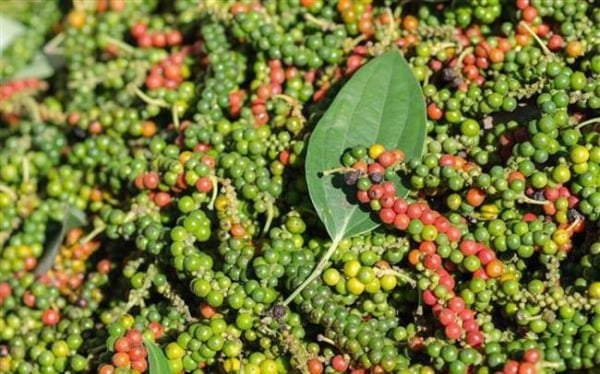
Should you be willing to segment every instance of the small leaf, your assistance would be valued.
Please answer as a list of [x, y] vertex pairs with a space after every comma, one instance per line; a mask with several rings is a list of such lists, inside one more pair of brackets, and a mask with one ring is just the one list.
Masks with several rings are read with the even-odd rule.
[[26, 29], [23, 25], [16, 21], [1, 14], [0, 15], [0, 52], [10, 45], [13, 40], [19, 35], [23, 33]]
[[39, 78], [41, 79], [50, 77], [54, 73], [54, 68], [47, 57], [42, 53], [38, 52], [32, 61], [26, 66], [15, 74], [13, 78]]
[[[50, 77], [53, 73], [55, 67], [46, 55], [40, 50], [26, 66], [21, 69], [15, 74], [9, 77], [2, 77], [3, 81], [8, 79], [23, 78], [38, 78], [42, 79]], [[0, 53], [11, 45], [15, 39], [27, 31], [28, 29], [20, 23], [13, 19], [2, 15], [0, 15]]]
[[148, 351], [149, 374], [161, 374], [170, 373], [171, 371], [169, 366], [169, 362], [161, 348], [154, 343], [149, 340], [144, 340], [144, 344], [145, 344]]
[[[426, 131], [426, 118], [424, 97], [420, 86], [413, 74], [410, 67], [398, 50], [394, 49], [376, 57], [359, 70], [342, 88], [315, 128], [309, 140], [305, 165], [308, 188], [313, 205], [332, 239], [340, 239], [370, 231], [378, 225], [357, 203], [349, 200], [349, 193], [353, 195], [344, 185], [342, 175], [338, 174], [323, 176], [323, 171], [339, 167], [341, 157], [344, 151], [354, 146], [380, 143], [388, 149], [398, 148], [404, 152], [407, 159], [422, 156]], [[400, 194], [407, 195], [408, 189], [402, 185], [399, 177], [393, 181]]]
[[85, 213], [78, 209], [67, 205], [64, 218], [60, 225], [59, 229], [47, 240], [45, 251], [36, 268], [35, 273], [37, 275], [46, 273], [53, 265], [56, 257], [67, 233], [74, 228], [86, 225], [87, 221]]
[[76, 208], [69, 206], [67, 209], [67, 213], [63, 223], [67, 231], [77, 227], [83, 226], [87, 224], [87, 220], [84, 212]]

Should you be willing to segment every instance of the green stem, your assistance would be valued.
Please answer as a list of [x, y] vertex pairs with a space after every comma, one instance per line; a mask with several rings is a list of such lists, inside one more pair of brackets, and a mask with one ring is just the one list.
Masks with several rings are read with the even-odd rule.
[[327, 31], [334, 30], [337, 26], [337, 24], [330, 22], [329, 21], [317, 18], [311, 14], [310, 13], [306, 13], [305, 12], [304, 17], [307, 22], [312, 23], [320, 27], [322, 32], [323, 31]]
[[172, 106], [171, 108], [171, 112], [174, 125], [176, 130], [179, 130], [180, 125], [179, 118], [176, 112], [175, 106]]
[[322, 342], [324, 342], [335, 347], [337, 347], [337, 345], [333, 340], [328, 338], [325, 336], [321, 334], [318, 334], [317, 337], [317, 341]]
[[170, 106], [163, 100], [156, 99], [150, 97], [137, 87], [133, 87], [133, 90], [136, 95], [147, 104], [150, 105], [155, 105], [159, 107], [167, 108]]
[[59, 48], [60, 44], [61, 45], [65, 38], [65, 32], [61, 32], [58, 34], [49, 41], [43, 48], [43, 52], [49, 55], [59, 55], [64, 53], [64, 48]]
[[96, 228], [83, 238], [80, 241], [81, 246], [86, 244], [92, 240], [106, 229], [106, 225], [102, 224]]
[[580, 129], [590, 124], [599, 123], [600, 123], [600, 117], [596, 117], [582, 122], [578, 124], [575, 128], [579, 130]]
[[363, 35], [365, 34], [361, 34], [357, 37], [352, 39], [347, 39], [345, 40], [343, 45], [343, 49], [346, 53], [350, 52], [358, 45], [366, 39], [367, 38]]
[[218, 188], [217, 179], [215, 176], [211, 176], [209, 177], [212, 183], [212, 194], [210, 202], [209, 200], [208, 208], [209, 210], [213, 210], [214, 208], [214, 204], [216, 200], [218, 192]]
[[137, 305], [144, 306], [144, 300], [152, 283], [152, 279], [158, 274], [158, 272], [154, 264], [150, 264], [147, 269], [143, 284], [141, 288], [132, 290], [129, 295], [129, 299], [126, 305], [125, 309], [122, 314], [126, 313], [132, 308]]
[[265, 223], [263, 229], [263, 231], [262, 236], [266, 235], [269, 230], [272, 223], [273, 218], [274, 214], [273, 207], [273, 203], [272, 199], [268, 199], [267, 204], [267, 214]]
[[324, 254], [319, 262], [313, 271], [303, 283], [290, 295], [286, 299], [283, 303], [283, 307], [289, 305], [314, 279], [320, 276], [326, 265], [328, 261], [335, 252], [342, 239], [343, 239], [341, 235], [338, 235], [333, 241], [330, 246]]
[[572, 230], [578, 225], [582, 222], [583, 218], [579, 218], [578, 216], [566, 229], [566, 231], [572, 233]]
[[30, 168], [29, 161], [28, 157], [25, 157], [22, 162], [23, 172], [23, 183], [27, 183], [29, 182], [30, 172]]
[[537, 366], [541, 368], [557, 369], [561, 367], [561, 364], [558, 362], [553, 362], [543, 361], [537, 364]]
[[325, 170], [322, 172], [322, 176], [325, 177], [331, 175], [331, 174], [344, 173], [356, 170], [350, 167], [338, 167], [336, 168]]
[[379, 277], [386, 275], [392, 275], [405, 282], [409, 284], [413, 287], [415, 287], [417, 283], [414, 279], [410, 277], [407, 273], [401, 270], [397, 269], [378, 269], [375, 274]]
[[524, 195], [520, 195], [522, 196], [519, 196], [518, 200], [520, 203], [524, 203], [536, 205], [541, 205], [543, 206], [549, 204], [550, 202], [546, 200], [536, 200], [528, 197]]
[[31, 97], [27, 96], [23, 98], [23, 107], [27, 110], [28, 110], [32, 118], [32, 120], [38, 123], [42, 122], [42, 118], [41, 117], [38, 103]]
[[120, 49], [124, 50], [125, 52], [129, 54], [133, 54], [135, 52], [135, 48], [128, 44], [122, 41], [110, 36], [105, 36], [105, 41], [116, 46]]
[[454, 43], [450, 42], [442, 42], [438, 44], [434, 44], [432, 50], [432, 54], [434, 55], [443, 50], [447, 48], [455, 48], [458, 46]]
[[524, 27], [527, 31], [536, 41], [540, 46], [544, 52], [545, 55], [549, 56], [553, 56], [553, 54], [546, 45], [537, 35], [526, 22], [522, 21], [521, 20], [520, 25], [520, 26]]
[[180, 314], [184, 315], [186, 321], [189, 322], [195, 320], [192, 316], [188, 306], [184, 300], [172, 289], [170, 284], [167, 283], [161, 287], [157, 287], [157, 291], [171, 302], [171, 305], [175, 307], [175, 308]]
[[461, 52], [457, 59], [457, 62], [454, 69], [457, 71], [461, 71], [461, 69], [463, 65], [463, 61], [464, 59], [468, 54], [473, 52], [474, 48], [472, 47], [467, 47]]
[[12, 201], [16, 201], [18, 198], [17, 194], [9, 187], [1, 183], [0, 184], [0, 192], [4, 192]]

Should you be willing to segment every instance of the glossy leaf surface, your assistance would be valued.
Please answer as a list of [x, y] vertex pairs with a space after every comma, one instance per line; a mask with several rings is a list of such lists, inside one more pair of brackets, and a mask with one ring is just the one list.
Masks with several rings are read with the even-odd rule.
[[[421, 156], [423, 150], [426, 130], [426, 118], [424, 97], [420, 86], [408, 64], [399, 51], [393, 49], [373, 59], [360, 69], [342, 88], [315, 128], [309, 141], [305, 166], [307, 182], [312, 202], [320, 218], [332, 239], [348, 237], [369, 231], [378, 225], [353, 199], [353, 193], [343, 185], [343, 176], [339, 173], [323, 176], [323, 171], [340, 167], [343, 151], [358, 145], [383, 144], [387, 149], [398, 148], [404, 152], [407, 159]], [[402, 195], [408, 192], [398, 177], [394, 182]]]

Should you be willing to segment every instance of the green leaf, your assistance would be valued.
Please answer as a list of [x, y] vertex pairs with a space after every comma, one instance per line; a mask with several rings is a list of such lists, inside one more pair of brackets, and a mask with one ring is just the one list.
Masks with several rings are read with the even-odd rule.
[[[348, 196], [355, 195], [343, 185], [343, 176], [338, 173], [323, 177], [323, 171], [339, 167], [341, 163], [340, 159], [344, 151], [354, 146], [380, 143], [388, 149], [398, 148], [404, 152], [407, 159], [422, 156], [426, 131], [426, 119], [424, 98], [421, 88], [410, 67], [398, 50], [393, 49], [373, 59], [358, 71], [342, 88], [331, 105], [317, 124], [309, 140], [305, 165], [308, 189], [313, 204], [330, 237], [335, 241], [372, 230], [378, 225], [356, 202], [349, 200]], [[398, 177], [394, 182], [400, 194], [406, 195], [408, 191]]]
[[149, 340], [145, 340], [144, 343], [148, 351], [149, 374], [163, 374], [171, 372], [168, 360], [165, 355], [161, 348], [154, 343]]
[[[10, 79], [27, 78], [38, 78], [42, 79], [50, 77], [53, 73], [56, 66], [53, 66], [52, 61], [40, 50], [36, 53], [30, 53], [33, 58], [30, 62], [29, 59], [32, 57], [27, 57], [28, 64], [21, 69], [15, 74], [9, 77], [1, 77], [2, 81]], [[0, 14], [0, 56], [4, 50], [10, 47], [13, 42], [19, 38], [26, 38], [29, 29], [22, 24], [15, 20]]]
[[54, 73], [54, 68], [51, 64], [47, 57], [42, 53], [38, 52], [32, 61], [26, 66], [22, 69], [17, 72], [13, 78], [39, 78], [41, 79], [50, 77]]
[[71, 206], [65, 206], [66, 211], [64, 218], [60, 225], [59, 229], [47, 240], [44, 253], [35, 270], [35, 274], [38, 275], [46, 273], [52, 266], [68, 231], [74, 228], [86, 225], [87, 221], [85, 213], [78, 209]]
[[19, 35], [23, 33], [26, 29], [23, 25], [16, 21], [1, 14], [0, 15], [0, 52], [10, 45], [13, 40]]

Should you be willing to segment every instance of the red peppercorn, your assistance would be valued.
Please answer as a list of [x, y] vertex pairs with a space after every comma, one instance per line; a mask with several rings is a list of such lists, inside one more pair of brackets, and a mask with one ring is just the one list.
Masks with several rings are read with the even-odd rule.
[[57, 325], [60, 320], [60, 315], [58, 311], [54, 309], [50, 308], [44, 311], [42, 315], [42, 321], [45, 325], [52, 326]]

